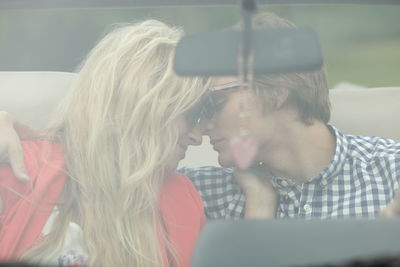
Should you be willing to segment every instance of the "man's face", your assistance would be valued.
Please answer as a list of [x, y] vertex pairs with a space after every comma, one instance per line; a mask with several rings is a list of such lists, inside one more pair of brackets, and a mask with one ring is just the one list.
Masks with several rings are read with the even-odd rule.
[[[242, 123], [238, 118], [238, 114], [243, 104], [243, 97], [250, 96], [254, 93], [246, 88], [240, 88], [240, 86], [235, 84], [239, 80], [235, 77], [223, 77], [221, 78], [216, 78], [213, 83], [212, 88], [216, 88], [217, 90], [211, 89], [211, 99], [215, 109], [215, 113], [208, 123], [205, 132], [210, 138], [210, 142], [215, 150], [219, 153], [218, 158], [219, 164], [224, 167], [234, 167], [234, 162], [230, 150], [230, 140], [234, 137], [239, 136], [239, 130], [243, 127]], [[217, 89], [219, 87], [222, 88], [226, 87], [225, 89]]]
[[[215, 150], [219, 153], [218, 160], [220, 165], [224, 167], [231, 167], [235, 166], [234, 160], [230, 148], [230, 143], [233, 138], [240, 137], [243, 130], [245, 130], [247, 136], [251, 137], [258, 145], [258, 151], [263, 151], [268, 150], [272, 147], [276, 147], [286, 130], [284, 126], [294, 122], [297, 115], [285, 108], [280, 108], [286, 99], [287, 95], [283, 93], [279, 96], [264, 94], [262, 98], [256, 94], [254, 90], [239, 82], [237, 77], [220, 77], [214, 79], [210, 92], [210, 97], [214, 113], [210, 112], [208, 117], [212, 117], [208, 122], [204, 134], [210, 136], [210, 142]], [[261, 160], [260, 155], [256, 155], [254, 161]], [[246, 114], [244, 117], [239, 114]]]

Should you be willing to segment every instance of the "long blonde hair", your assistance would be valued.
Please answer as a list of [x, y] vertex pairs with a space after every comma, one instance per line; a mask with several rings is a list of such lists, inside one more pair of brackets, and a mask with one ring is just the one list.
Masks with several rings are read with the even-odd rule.
[[197, 102], [206, 89], [207, 80], [200, 78], [182, 78], [175, 75], [172, 68], [174, 49], [183, 32], [179, 29], [170, 27], [158, 21], [149, 20], [141, 23], [119, 27], [104, 37], [90, 53], [82, 65], [75, 85], [65, 100], [50, 127], [50, 132], [63, 145], [69, 182], [64, 191], [64, 200], [59, 207], [60, 214], [53, 230], [44, 243], [28, 252], [25, 256], [42, 254], [61, 246], [68, 223], [77, 219], [84, 232], [84, 242], [89, 255], [90, 266], [161, 266], [162, 262], [159, 241], [165, 234], [159, 224], [158, 196], [169, 154], [175, 149], [178, 138], [177, 118]]

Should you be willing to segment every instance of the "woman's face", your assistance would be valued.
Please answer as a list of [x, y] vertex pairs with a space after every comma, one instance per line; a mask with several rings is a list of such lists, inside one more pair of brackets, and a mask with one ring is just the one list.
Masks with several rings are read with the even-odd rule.
[[177, 124], [179, 136], [177, 144], [175, 148], [171, 153], [167, 165], [167, 172], [175, 171], [178, 165], [179, 161], [183, 159], [187, 150], [188, 146], [193, 145], [200, 145], [202, 142], [202, 134], [196, 118], [196, 122], [190, 120], [195, 118], [191, 118], [186, 114], [181, 116], [177, 120]]

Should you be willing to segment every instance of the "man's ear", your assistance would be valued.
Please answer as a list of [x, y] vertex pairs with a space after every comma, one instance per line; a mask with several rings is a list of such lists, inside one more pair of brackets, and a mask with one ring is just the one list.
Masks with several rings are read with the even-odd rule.
[[285, 88], [274, 88], [274, 89], [267, 92], [261, 96], [257, 97], [257, 98], [260, 104], [261, 102], [262, 108], [264, 113], [267, 113], [278, 110], [284, 107], [288, 99], [289, 95], [289, 91]]

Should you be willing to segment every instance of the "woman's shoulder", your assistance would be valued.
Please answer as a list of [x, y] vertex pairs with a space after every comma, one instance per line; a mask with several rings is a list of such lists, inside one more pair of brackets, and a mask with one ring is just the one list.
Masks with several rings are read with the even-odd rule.
[[192, 203], [197, 206], [201, 209], [203, 209], [203, 205], [200, 196], [197, 191], [190, 179], [186, 175], [176, 172], [168, 176], [161, 189], [160, 197], [161, 201], [171, 202], [171, 200], [175, 202], [187, 202], [186, 204]]
[[197, 192], [193, 184], [189, 178], [185, 175], [181, 173], [175, 172], [169, 176], [165, 181], [163, 185], [163, 191], [170, 191], [181, 192], [182, 190], [186, 191], [195, 192], [197, 195]]
[[43, 140], [32, 140], [28, 141], [22, 141], [21, 143], [24, 154], [24, 161], [36, 161], [44, 160], [48, 161], [59, 160], [63, 160], [63, 153], [61, 144], [49, 141]]

